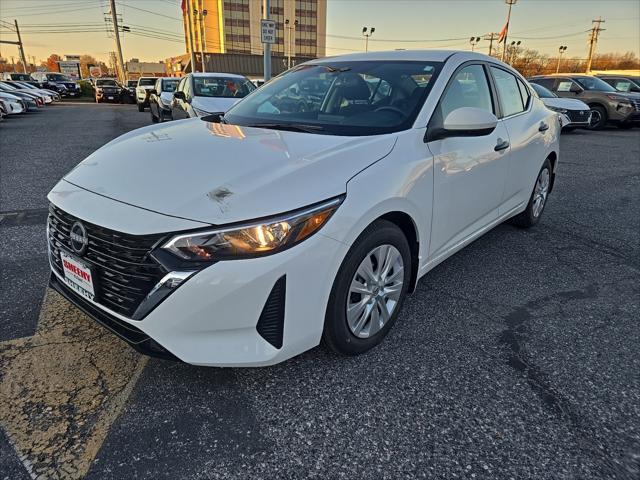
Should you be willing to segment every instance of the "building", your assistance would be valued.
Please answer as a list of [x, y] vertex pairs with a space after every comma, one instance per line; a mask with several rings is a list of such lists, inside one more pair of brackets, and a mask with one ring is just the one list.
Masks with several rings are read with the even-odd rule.
[[[188, 35], [193, 35], [193, 48], [195, 52], [245, 54], [263, 55], [260, 24], [263, 8], [263, 0], [183, 0], [183, 19], [187, 49], [187, 53], [191, 53], [191, 46]], [[296, 57], [313, 58], [325, 56], [326, 46], [326, 22], [327, 0], [271, 0], [271, 13], [270, 18], [276, 22], [277, 34], [277, 43], [272, 46], [272, 55], [282, 57]]]
[[167, 75], [166, 63], [162, 61], [156, 62], [140, 62], [138, 58], [133, 58], [125, 63], [125, 69], [127, 73], [127, 79], [133, 80], [143, 76], [147, 76], [158, 77]]

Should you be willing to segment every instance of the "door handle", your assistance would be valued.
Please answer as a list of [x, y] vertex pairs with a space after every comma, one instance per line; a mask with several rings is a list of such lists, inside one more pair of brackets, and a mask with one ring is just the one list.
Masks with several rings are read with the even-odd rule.
[[509, 141], [500, 139], [499, 137], [497, 145], [494, 148], [495, 151], [499, 151], [507, 149], [510, 145]]
[[542, 121], [539, 127], [539, 132], [544, 132], [549, 129], [549, 125], [547, 123], [543, 122]]

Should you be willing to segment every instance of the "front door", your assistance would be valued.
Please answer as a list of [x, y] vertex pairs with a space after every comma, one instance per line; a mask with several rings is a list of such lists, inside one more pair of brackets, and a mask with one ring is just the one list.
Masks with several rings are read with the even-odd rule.
[[[431, 232], [430, 255], [432, 259], [440, 256], [475, 232], [498, 218], [498, 212], [503, 193], [510, 150], [508, 132], [500, 120], [494, 131], [488, 135], [471, 137], [462, 136], [445, 138], [429, 142], [428, 147], [434, 157], [434, 187], [433, 218]], [[457, 108], [472, 107], [484, 109], [496, 113], [486, 71], [482, 64], [471, 64], [463, 67], [454, 75], [441, 99], [433, 118], [446, 119], [447, 115]]]

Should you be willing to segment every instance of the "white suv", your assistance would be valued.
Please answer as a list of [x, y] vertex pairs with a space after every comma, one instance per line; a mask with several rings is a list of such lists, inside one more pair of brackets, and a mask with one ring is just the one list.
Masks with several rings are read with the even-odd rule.
[[338, 353], [353, 355], [365, 352], [382, 341], [396, 321], [406, 295], [415, 289], [416, 282], [441, 262], [500, 223], [510, 219], [519, 226], [531, 227], [540, 220], [554, 181], [559, 154], [560, 125], [556, 113], [548, 110], [514, 69], [490, 57], [476, 53], [432, 50], [379, 52], [319, 59], [297, 66], [243, 98], [225, 113], [146, 127], [125, 134], [96, 151], [64, 177], [47, 196], [51, 203], [48, 227], [52, 287], [141, 351], [201, 365], [234, 366], [271, 365], [323, 343]]
[[136, 88], [136, 102], [138, 107], [138, 111], [143, 112], [145, 108], [149, 106], [149, 91], [153, 89], [157, 78], [155, 77], [139, 77]]

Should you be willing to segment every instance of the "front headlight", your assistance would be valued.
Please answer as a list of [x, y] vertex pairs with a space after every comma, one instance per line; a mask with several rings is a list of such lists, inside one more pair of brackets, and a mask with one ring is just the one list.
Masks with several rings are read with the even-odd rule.
[[547, 106], [547, 108], [551, 110], [562, 114], [566, 114], [567, 113], [567, 109], [551, 106]]
[[175, 236], [166, 243], [162, 248], [182, 259], [189, 261], [208, 262], [253, 257], [271, 254], [287, 249], [316, 233], [330, 218], [342, 202], [345, 197], [338, 197], [322, 203], [287, 214], [234, 227], [222, 228]]

